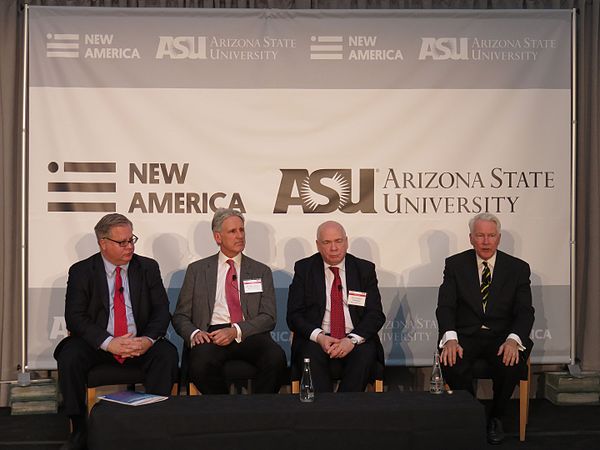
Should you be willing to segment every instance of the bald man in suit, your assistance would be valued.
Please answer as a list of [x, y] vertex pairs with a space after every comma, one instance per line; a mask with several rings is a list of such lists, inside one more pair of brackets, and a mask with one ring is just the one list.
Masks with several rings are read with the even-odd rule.
[[212, 223], [213, 236], [220, 250], [217, 254], [190, 264], [185, 276], [172, 322], [175, 329], [189, 348], [190, 379], [203, 394], [221, 394], [227, 392], [226, 381], [222, 374], [223, 365], [229, 360], [236, 359], [244, 360], [257, 367], [258, 371], [254, 388], [255, 393], [274, 393], [279, 391], [287, 365], [285, 354], [282, 349], [269, 335], [276, 325], [276, 305], [272, 273], [267, 266], [244, 255], [245, 241], [244, 216], [236, 210], [220, 208], [216, 211]]
[[309, 358], [316, 392], [333, 391], [331, 372], [334, 365], [341, 366], [342, 376], [338, 391], [363, 391], [368, 383], [372, 366], [377, 361], [384, 362], [383, 349], [377, 334], [385, 322], [374, 264], [347, 253], [348, 239], [342, 224], [332, 221], [327, 221], [318, 226], [316, 243], [318, 252], [295, 263], [294, 277], [289, 289], [287, 317], [288, 326], [294, 334], [292, 346], [292, 360], [296, 367], [302, 367], [303, 358]]
[[529, 337], [534, 320], [530, 282], [530, 268], [526, 262], [498, 250], [501, 234], [500, 220], [492, 214], [482, 212], [469, 221], [471, 249], [446, 259], [443, 282], [439, 290], [436, 314], [439, 326], [442, 370], [447, 382], [452, 389], [464, 389], [473, 393], [472, 365], [475, 359], [484, 358], [492, 368], [494, 396], [487, 427], [487, 439], [490, 444], [498, 444], [503, 441], [504, 435], [501, 418], [505, 413], [507, 404], [524, 368], [533, 344]]

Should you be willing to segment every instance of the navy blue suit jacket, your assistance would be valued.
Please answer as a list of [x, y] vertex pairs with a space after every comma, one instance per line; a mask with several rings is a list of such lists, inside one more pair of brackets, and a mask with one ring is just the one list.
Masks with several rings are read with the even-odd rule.
[[[308, 340], [313, 330], [321, 327], [326, 307], [326, 292], [324, 264], [321, 254], [317, 253], [295, 263], [294, 277], [289, 289], [288, 297], [287, 322], [290, 329], [294, 334], [292, 346], [292, 355], [300, 340]], [[368, 340], [375, 340], [378, 347], [378, 359], [383, 363], [383, 349], [379, 340], [378, 333], [385, 321], [374, 264], [347, 253], [345, 258], [346, 286], [348, 290], [365, 292], [367, 295], [364, 307], [351, 305], [348, 306], [354, 328], [352, 332]]]
[[[109, 292], [104, 263], [100, 253], [96, 253], [90, 257], [74, 264], [69, 270], [65, 308], [66, 327], [73, 336], [81, 336], [92, 348], [98, 348], [109, 335], [107, 328], [109, 316]], [[134, 254], [128, 266], [129, 293], [138, 336], [147, 336], [154, 340], [164, 336], [170, 321], [169, 302], [161, 277], [158, 263], [152, 259]]]

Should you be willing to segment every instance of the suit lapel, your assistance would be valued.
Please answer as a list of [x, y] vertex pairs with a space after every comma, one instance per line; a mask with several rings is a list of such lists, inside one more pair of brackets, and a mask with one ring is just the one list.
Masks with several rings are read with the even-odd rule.
[[497, 250], [496, 255], [496, 259], [491, 282], [488, 299], [486, 310], [488, 312], [492, 309], [494, 309], [498, 301], [498, 294], [500, 291], [502, 285], [503, 285], [508, 274], [508, 269], [505, 258], [503, 253]]
[[319, 253], [315, 258], [312, 266], [312, 270], [315, 290], [317, 294], [319, 301], [320, 315], [321, 319], [325, 314], [326, 302], [326, 289], [324, 267], [324, 263], [322, 258]]
[[468, 260], [467, 264], [464, 264], [465, 276], [467, 280], [466, 286], [469, 286], [470, 292], [468, 296], [475, 310], [479, 311], [480, 315], [483, 315], [483, 308], [479, 275], [475, 250], [470, 250], [466, 257]]
[[205, 270], [205, 284], [208, 289], [208, 299], [207, 297], [209, 313], [208, 318], [212, 317], [213, 312], [215, 303], [216, 295], [216, 289], [218, 269], [218, 253], [212, 257], [212, 258], [208, 260]]
[[108, 322], [109, 310], [109, 292], [107, 279], [106, 275], [106, 271], [103, 260], [100, 253], [98, 253], [94, 259], [93, 264], [94, 283], [98, 288], [96, 294], [99, 295], [99, 299], [103, 306], [106, 313], [106, 319]]
[[[360, 280], [358, 268], [352, 255], [346, 254], [345, 261], [345, 267], [346, 283], [347, 291], [346, 295], [347, 297], [350, 290], [357, 291], [361, 291]], [[359, 312], [365, 308], [349, 305], [348, 307], [353, 324], [360, 322]]]
[[130, 299], [132, 307], [135, 323], [141, 323], [138, 317], [141, 305], [140, 306], [141, 296], [141, 276], [142, 278], [139, 262], [134, 254], [132, 259], [129, 264], [127, 276], [128, 276]]
[[249, 259], [242, 254], [241, 257], [240, 277], [239, 281], [240, 289], [240, 299], [242, 310], [244, 317], [248, 318], [247, 295], [245, 292], [243, 281], [245, 280], [252, 279], [251, 264]]

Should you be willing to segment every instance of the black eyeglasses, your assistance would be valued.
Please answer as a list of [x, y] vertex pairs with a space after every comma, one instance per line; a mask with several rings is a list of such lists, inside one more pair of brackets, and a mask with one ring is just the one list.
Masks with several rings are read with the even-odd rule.
[[107, 237], [102, 238], [108, 240], [117, 244], [121, 247], [126, 247], [130, 244], [135, 245], [139, 238], [137, 236], [133, 235], [130, 239], [121, 241], [117, 241]]

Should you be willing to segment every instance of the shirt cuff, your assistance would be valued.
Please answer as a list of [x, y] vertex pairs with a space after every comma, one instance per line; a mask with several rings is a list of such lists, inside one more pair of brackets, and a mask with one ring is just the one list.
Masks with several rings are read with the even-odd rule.
[[147, 336], [142, 336], [147, 339], [151, 342], [151, 345], [153, 345], [156, 341], [153, 339]]
[[237, 323], [233, 323], [232, 325], [236, 330], [236, 336], [235, 340], [237, 343], [241, 343], [242, 339], [242, 333], [241, 329]]
[[194, 330], [190, 336], [190, 348], [194, 347], [195, 343], [194, 345], [193, 339], [196, 334], [201, 331], [198, 329]]
[[108, 351], [108, 346], [112, 340], [113, 338], [113, 336], [110, 336], [106, 338], [101, 345], [100, 348], [105, 351]]
[[440, 350], [444, 346], [446, 342], [450, 340], [454, 340], [458, 341], [458, 339], [457, 332], [453, 330], [448, 330], [450, 331], [445, 332], [440, 341], [439, 346]]
[[310, 340], [316, 343], [317, 343], [317, 336], [324, 331], [320, 328], [316, 328], [311, 334], [310, 336]]
[[507, 338], [508, 339], [512, 339], [516, 341], [518, 345], [518, 349], [519, 351], [523, 351], [527, 349], [526, 348], [525, 345], [524, 347], [520, 338], [517, 334], [513, 333], [510, 333]]
[[356, 338], [358, 342], [354, 345], [359, 345], [365, 342], [365, 338], [354, 333], [350, 333], [346, 336], [351, 336]]

